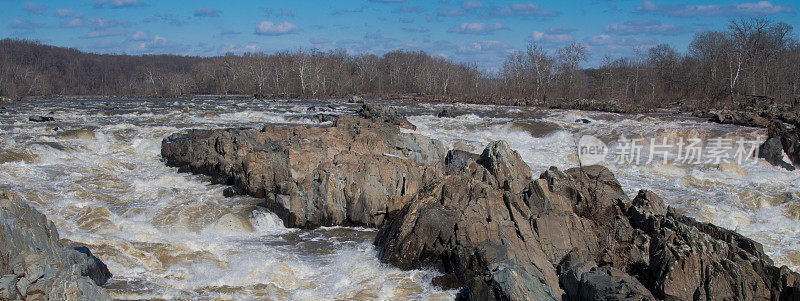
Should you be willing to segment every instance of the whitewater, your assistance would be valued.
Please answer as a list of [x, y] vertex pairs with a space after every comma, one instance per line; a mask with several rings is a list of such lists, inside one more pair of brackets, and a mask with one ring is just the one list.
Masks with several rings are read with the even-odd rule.
[[[329, 227], [310, 230], [286, 229], [279, 217], [259, 206], [260, 200], [245, 196], [223, 197], [224, 185], [212, 185], [207, 177], [178, 172], [176, 168], [166, 167], [160, 156], [161, 140], [170, 134], [193, 128], [261, 127], [265, 124], [329, 126], [312, 117], [317, 114], [350, 114], [360, 106], [339, 100], [192, 99], [125, 99], [41, 100], [13, 103], [0, 111], [0, 189], [29, 202], [54, 222], [66, 244], [88, 246], [115, 274], [106, 287], [116, 299], [279, 299], [308, 300], [331, 299], [452, 299], [456, 292], [441, 290], [430, 283], [439, 274], [432, 270], [403, 271], [379, 262], [372, 242], [377, 230], [363, 228]], [[800, 262], [800, 171], [786, 171], [759, 159], [746, 162], [682, 162], [671, 160], [637, 164], [612, 160], [619, 137], [666, 140], [724, 137], [732, 140], [763, 141], [767, 133], [762, 129], [715, 124], [683, 114], [668, 111], [649, 114], [623, 114], [480, 105], [392, 102], [417, 128], [415, 132], [443, 141], [448, 147], [478, 152], [490, 141], [505, 140], [531, 166], [535, 178], [552, 165], [564, 170], [582, 164], [576, 150], [577, 140], [588, 134], [610, 145], [609, 154], [603, 164], [610, 168], [630, 196], [640, 189], [654, 190], [671, 206], [688, 215], [736, 231], [763, 244], [765, 252], [779, 265], [786, 265], [797, 272]], [[37, 123], [27, 121], [30, 115], [53, 116], [57, 122]], [[440, 118], [435, 115], [446, 107], [458, 113], [456, 118]]]

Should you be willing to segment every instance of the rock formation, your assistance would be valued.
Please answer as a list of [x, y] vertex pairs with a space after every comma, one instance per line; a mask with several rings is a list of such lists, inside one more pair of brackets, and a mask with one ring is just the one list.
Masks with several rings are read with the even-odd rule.
[[[796, 166], [800, 165], [800, 132], [795, 128], [789, 130], [785, 124], [774, 120], [768, 127], [768, 138], [759, 148], [759, 157], [764, 159], [774, 166], [779, 166], [789, 170], [794, 170]], [[788, 157], [788, 162], [786, 162], [784, 154]]]
[[265, 206], [280, 216], [288, 226], [305, 228], [337, 225], [382, 226], [386, 212], [397, 211], [421, 189], [426, 177], [438, 170], [446, 151], [442, 143], [416, 134], [404, 133], [395, 125], [409, 123], [402, 116], [388, 114], [392, 110], [376, 108], [370, 105], [361, 110], [369, 119], [352, 116], [339, 116], [331, 127], [303, 126], [291, 127], [265, 126], [261, 129], [193, 130], [185, 134], [172, 135], [163, 141], [162, 155], [170, 166], [178, 166], [181, 170], [210, 175], [218, 182], [233, 185], [237, 192], [265, 199]]
[[53, 223], [47, 220], [44, 215], [22, 202], [0, 194], [0, 300], [15, 300], [19, 299], [36, 300], [111, 300], [105, 290], [101, 287], [112, 275], [101, 261], [92, 255], [88, 248], [82, 247], [74, 249], [60, 243], [58, 234]]
[[444, 288], [461, 288], [459, 295], [463, 299], [542, 300], [797, 300], [800, 296], [800, 282], [796, 273], [774, 266], [759, 244], [736, 233], [677, 214], [656, 195], [643, 189], [632, 201], [607, 167], [589, 166], [561, 171], [553, 166], [535, 179], [519, 154], [502, 141], [492, 142], [479, 155], [453, 149], [446, 154], [440, 142], [399, 130], [408, 121], [391, 109], [365, 105], [357, 116], [339, 116], [331, 127], [300, 126], [292, 127], [266, 126], [261, 129], [196, 130], [167, 137], [161, 151], [168, 164], [181, 170], [210, 175], [215, 181], [234, 185], [234, 191], [264, 198], [265, 206], [282, 217], [287, 226], [360, 225], [380, 228], [375, 240], [380, 260], [404, 269], [434, 267], [444, 274], [433, 282]]

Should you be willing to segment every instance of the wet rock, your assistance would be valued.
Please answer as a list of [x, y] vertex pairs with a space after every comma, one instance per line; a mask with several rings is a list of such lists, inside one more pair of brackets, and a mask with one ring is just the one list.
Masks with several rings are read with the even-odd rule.
[[320, 123], [329, 122], [334, 122], [338, 119], [338, 115], [330, 114], [325, 114], [321, 113], [319, 114], [313, 115], [311, 119], [316, 122]]
[[221, 217], [210, 226], [212, 230], [218, 233], [246, 232], [252, 232], [254, 229], [252, 225], [249, 221], [239, 217], [231, 213], [227, 213]]
[[399, 126], [399, 127], [414, 130], [417, 128], [412, 124], [403, 116], [397, 112], [396, 108], [386, 105], [374, 103], [368, 103], [363, 105], [357, 112], [358, 116], [378, 122], [383, 122]]
[[233, 185], [236, 192], [265, 199], [264, 205], [283, 219], [287, 226], [304, 228], [339, 225], [381, 226], [388, 212], [399, 210], [421, 188], [427, 173], [439, 170], [446, 152], [442, 143], [419, 135], [401, 132], [396, 125], [382, 121], [342, 115], [329, 127], [307, 126], [286, 127], [282, 126], [266, 126], [261, 129], [195, 130], [165, 138], [162, 144], [162, 154], [168, 165], [177, 167], [181, 170], [210, 175], [216, 182]]
[[57, 299], [80, 300], [111, 300], [104, 289], [99, 287], [110, 278], [111, 274], [103, 263], [84, 248], [77, 250], [60, 244], [58, 234], [53, 223], [47, 220], [45, 216], [21, 201], [12, 199], [4, 195], [0, 195], [0, 259], [0, 295], [0, 299]]
[[[783, 123], [775, 121], [770, 124], [768, 130], [768, 138], [759, 148], [758, 156], [764, 159], [772, 165], [782, 167], [788, 170], [794, 170], [800, 163], [800, 132], [797, 128], [789, 129]], [[791, 163], [785, 161], [784, 153]]]
[[73, 247], [74, 250], [84, 254], [87, 256], [87, 274], [95, 283], [99, 285], [103, 285], [113, 276], [110, 272], [105, 264], [100, 259], [93, 255], [88, 247], [82, 246], [80, 247]]
[[580, 123], [587, 124], [591, 123], [591, 121], [587, 119], [583, 118], [579, 118], [581, 119], [578, 119], [574, 122]]
[[800, 275], [774, 266], [760, 244], [735, 232], [677, 214], [652, 191], [643, 190], [631, 201], [609, 169], [601, 166], [586, 166], [562, 171], [552, 166], [534, 181], [529, 166], [503, 141], [489, 143], [480, 155], [454, 149], [446, 154], [440, 142], [405, 132], [379, 109], [370, 108], [360, 117], [342, 115], [329, 127], [300, 126], [292, 127], [266, 126], [262, 129], [194, 130], [164, 138], [161, 151], [168, 164], [181, 170], [210, 175], [217, 182], [233, 185], [236, 191], [265, 199], [264, 205], [281, 217], [288, 226], [358, 225], [379, 227], [375, 242], [380, 260], [403, 269], [436, 268], [444, 274], [433, 282], [447, 288], [461, 287], [459, 298], [477, 300], [655, 300], [791, 300], [800, 296]]
[[762, 117], [757, 113], [749, 111], [716, 110], [710, 111], [705, 115], [713, 122], [724, 124], [730, 124], [754, 127], [769, 127], [770, 122], [767, 118]]
[[355, 95], [357, 96], [353, 96], [348, 99], [348, 103], [355, 103], [362, 104], [364, 103], [364, 99], [362, 97]]
[[765, 159], [766, 161], [774, 166], [778, 166], [791, 171], [796, 168], [790, 163], [784, 160], [785, 156], [782, 143], [780, 138], [777, 137], [767, 138], [767, 140], [759, 146], [758, 153], [759, 158]]
[[449, 108], [446, 108], [437, 113], [437, 117], [442, 118], [454, 118], [458, 116], [458, 114], [453, 110]]
[[53, 117], [49, 116], [29, 116], [29, 121], [34, 122], [51, 122], [56, 120]]

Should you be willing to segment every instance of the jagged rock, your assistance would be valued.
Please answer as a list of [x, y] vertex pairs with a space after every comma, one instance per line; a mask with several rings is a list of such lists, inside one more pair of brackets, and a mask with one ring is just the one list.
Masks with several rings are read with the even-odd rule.
[[[283, 218], [288, 226], [357, 225], [380, 227], [375, 242], [380, 260], [403, 269], [433, 267], [444, 273], [433, 282], [446, 288], [462, 288], [458, 298], [477, 300], [652, 300], [656, 298], [670, 300], [797, 300], [800, 296], [800, 274], [775, 266], [758, 243], [734, 232], [676, 214], [654, 192], [643, 190], [631, 201], [611, 172], [603, 166], [587, 166], [560, 171], [553, 166], [534, 181], [526, 162], [503, 141], [492, 142], [479, 155], [453, 149], [446, 154], [440, 142], [401, 131], [391, 114], [370, 107], [360, 113], [368, 119], [342, 115], [329, 127], [300, 126], [292, 127], [266, 126], [260, 131], [244, 129], [216, 130], [195, 130], [165, 138], [161, 151], [168, 164], [181, 170], [210, 175], [215, 181], [234, 185], [234, 191], [264, 198], [266, 206]], [[15, 286], [28, 289], [24, 282]]]
[[417, 134], [403, 133], [393, 124], [350, 116], [340, 116], [331, 127], [303, 126], [290, 127], [266, 126], [261, 129], [195, 130], [165, 138], [162, 144], [162, 154], [168, 165], [177, 167], [181, 170], [210, 175], [216, 182], [234, 185], [237, 192], [265, 199], [264, 205], [283, 219], [287, 226], [308, 228], [320, 226], [351, 225], [379, 227], [383, 222], [387, 212], [399, 210], [422, 186], [425, 174], [438, 170], [446, 152], [442, 143]]
[[495, 166], [494, 173], [476, 162], [472, 162], [462, 173], [449, 175], [422, 191], [387, 223], [380, 230], [376, 240], [381, 260], [405, 269], [435, 266], [447, 274], [455, 275], [465, 288], [461, 296], [468, 299], [559, 300], [562, 294], [554, 268], [542, 250], [531, 222], [532, 213], [521, 197], [502, 188], [509, 186], [498, 180], [508, 175], [509, 167], [524, 164], [515, 152], [508, 153], [496, 151], [502, 144], [494, 143], [486, 148], [484, 153], [492, 155], [487, 166]]
[[515, 194], [520, 192], [530, 183], [532, 178], [530, 168], [516, 151], [513, 151], [505, 141], [500, 140], [490, 143], [484, 150], [481, 155], [478, 163], [485, 167], [495, 178], [502, 188]]
[[56, 120], [53, 117], [49, 116], [30, 116], [29, 119], [29, 121], [34, 122], [51, 122]]
[[480, 155], [460, 150], [454, 150], [449, 150], [445, 158], [445, 165], [450, 172], [456, 173], [461, 172], [467, 169], [471, 165], [469, 164], [475, 163], [480, 159]]
[[396, 108], [387, 105], [383, 105], [375, 103], [365, 103], [357, 112], [357, 114], [362, 117], [368, 119], [378, 122], [383, 122], [399, 126], [399, 127], [414, 130], [417, 128], [403, 116], [397, 112]]
[[[775, 121], [770, 124], [768, 130], [768, 138], [759, 148], [758, 156], [764, 159], [774, 166], [782, 167], [788, 170], [794, 170], [796, 166], [800, 165], [800, 133], [797, 129], [789, 130], [785, 125], [780, 122]], [[784, 161], [784, 152], [791, 163]]]
[[456, 112], [449, 108], [446, 108], [437, 113], [437, 117], [442, 118], [454, 118], [458, 116], [458, 115]]
[[593, 261], [588, 261], [573, 267], [562, 276], [562, 284], [569, 300], [627, 300], [631, 301], [656, 300], [643, 284], [633, 277], [624, 272], [609, 266], [597, 267]]
[[768, 119], [761, 117], [758, 113], [747, 111], [716, 110], [714, 111], [710, 111], [706, 114], [711, 120], [713, 122], [724, 124], [730, 124], [754, 127], [768, 127], [770, 123]]
[[78, 300], [111, 300], [105, 290], [101, 286], [112, 276], [105, 265], [85, 248], [78, 251], [59, 242], [59, 236], [53, 223], [47, 220], [45, 216], [21, 201], [12, 199], [0, 193], [0, 276], [0, 299], [55, 299]]
[[95, 283], [99, 285], [103, 285], [113, 276], [110, 272], [105, 264], [100, 259], [93, 255], [89, 248], [84, 246], [79, 247], [73, 247], [74, 250], [84, 254], [88, 257], [86, 263], [87, 261], [87, 274]]
[[338, 115], [330, 114], [326, 114], [320, 113], [312, 116], [311, 119], [316, 122], [320, 123], [327, 122], [334, 122], [338, 119]]

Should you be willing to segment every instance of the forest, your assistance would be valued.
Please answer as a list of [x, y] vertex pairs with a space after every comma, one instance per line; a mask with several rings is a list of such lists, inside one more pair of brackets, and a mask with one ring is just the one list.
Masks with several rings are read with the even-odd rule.
[[723, 106], [754, 97], [764, 98], [791, 105], [799, 101], [800, 67], [800, 46], [791, 25], [762, 18], [732, 19], [725, 30], [697, 33], [688, 48], [681, 52], [666, 44], [637, 50], [632, 57], [603, 58], [600, 67], [581, 68], [591, 55], [586, 45], [575, 42], [554, 51], [548, 51], [541, 45], [530, 43], [524, 50], [514, 51], [507, 56], [499, 74], [484, 74], [475, 64], [460, 63], [419, 52], [397, 50], [381, 55], [348, 55], [344, 50], [322, 51], [306, 49], [273, 53], [228, 54], [214, 57], [194, 57], [174, 55], [127, 55], [86, 53], [73, 49], [45, 45], [35, 41], [11, 39], [0, 40], [0, 95], [8, 99], [70, 95], [101, 95], [125, 97], [177, 97], [204, 94], [245, 94], [263, 98], [331, 98], [355, 95], [380, 98], [413, 98], [422, 100], [557, 106], [561, 103], [580, 100], [612, 101], [631, 107], [663, 107], [689, 104], [711, 106]]

